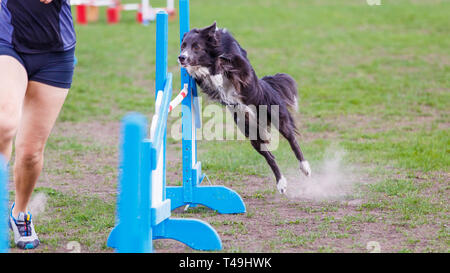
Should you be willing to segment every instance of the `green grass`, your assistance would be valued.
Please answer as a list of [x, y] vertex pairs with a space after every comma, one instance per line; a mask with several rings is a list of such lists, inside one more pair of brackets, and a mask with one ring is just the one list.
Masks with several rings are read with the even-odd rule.
[[[392, 225], [405, 232], [405, 243], [396, 248], [398, 252], [448, 251], [450, 247], [448, 227], [448, 205], [450, 153], [449, 111], [450, 107], [450, 27], [448, 20], [450, 5], [448, 1], [382, 0], [382, 6], [368, 6], [365, 0], [280, 0], [276, 1], [230, 0], [226, 1], [192, 0], [191, 5], [191, 27], [202, 27], [217, 21], [218, 26], [228, 28], [246, 50], [259, 77], [282, 72], [291, 74], [299, 84], [299, 108], [298, 123], [302, 134], [299, 140], [303, 151], [315, 171], [327, 159], [329, 146], [345, 150], [344, 162], [369, 175], [371, 183], [360, 187], [360, 196], [364, 201], [349, 215], [338, 215], [343, 205], [330, 202], [315, 204], [294, 204], [294, 208], [310, 217], [287, 220], [272, 211], [272, 223], [277, 229], [274, 239], [264, 243], [270, 251], [282, 251], [286, 248], [325, 252], [341, 251], [338, 245], [317, 245], [321, 237], [348, 240], [360, 231], [360, 225], [381, 224]], [[108, 27], [102, 10], [100, 22], [76, 27], [78, 42], [76, 52], [78, 60], [73, 85], [58, 122], [82, 123], [95, 121], [118, 122], [127, 111], [138, 111], [150, 116], [154, 102], [155, 24], [144, 27], [136, 24], [132, 13], [125, 13], [120, 24]], [[107, 234], [114, 224], [115, 201], [101, 199], [93, 193], [66, 193], [56, 189], [42, 188], [38, 190], [49, 196], [50, 219], [44, 215], [37, 228], [49, 250], [62, 249], [68, 240], [78, 241], [89, 251], [104, 251]], [[255, 152], [247, 141], [201, 141], [198, 148], [203, 168], [212, 181], [231, 183], [240, 190], [245, 188], [246, 178], [252, 177], [272, 183], [272, 175], [263, 158]], [[112, 155], [111, 151], [94, 140], [80, 142], [80, 136], [70, 137], [62, 134], [51, 137], [46, 149], [65, 166], [47, 169], [52, 174], [67, 174], [79, 179], [87, 172], [116, 178], [115, 166], [109, 165], [93, 170], [81, 162], [86, 154]], [[258, 221], [260, 208], [250, 207], [246, 218], [227, 220], [213, 220], [214, 225], [224, 229], [224, 236], [248, 235], [254, 233], [245, 221]], [[174, 88], [178, 90], [180, 79], [176, 60], [179, 40], [178, 23], [176, 19], [169, 23], [169, 71], [174, 73]], [[287, 142], [281, 139], [279, 148], [274, 153], [283, 170], [297, 169], [297, 162]], [[264, 186], [245, 196], [246, 200], [272, 205], [275, 191]], [[438, 232], [427, 239], [414, 237], [414, 229], [434, 225]], [[196, 208], [185, 216], [214, 218], [215, 214], [203, 208]], [[348, 243], [353, 251], [365, 251], [365, 242], [354, 241]], [[300, 234], [292, 229], [315, 222], [313, 229]], [[232, 245], [225, 251], [236, 252], [248, 251], [241, 245]], [[179, 142], [169, 137], [170, 145]], [[170, 167], [168, 171], [175, 172], [179, 167]]]

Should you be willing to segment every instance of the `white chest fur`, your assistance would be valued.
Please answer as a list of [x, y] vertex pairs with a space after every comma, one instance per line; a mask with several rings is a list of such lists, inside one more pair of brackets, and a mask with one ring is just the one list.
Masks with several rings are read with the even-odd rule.
[[203, 83], [213, 90], [218, 93], [219, 96], [222, 103], [229, 105], [238, 105], [244, 103], [241, 101], [239, 93], [236, 90], [233, 84], [225, 77], [221, 74], [211, 75], [207, 67], [196, 66], [198, 67], [192, 67], [188, 69], [189, 74], [193, 75], [196, 78], [202, 79]]
[[247, 115], [244, 113], [249, 113], [251, 118], [256, 117], [254, 110], [257, 110], [248, 106], [242, 102], [240, 94], [236, 90], [234, 86], [227, 78], [220, 74], [209, 76], [208, 81], [211, 87], [218, 91], [220, 95], [221, 101], [225, 103], [226, 105], [233, 106], [234, 110], [232, 111], [230, 107], [226, 108], [232, 112], [237, 112], [241, 114], [244, 118]]

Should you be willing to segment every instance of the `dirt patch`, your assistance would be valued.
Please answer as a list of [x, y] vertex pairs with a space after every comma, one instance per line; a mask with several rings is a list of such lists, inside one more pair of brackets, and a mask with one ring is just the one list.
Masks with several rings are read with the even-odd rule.
[[[57, 142], [61, 139], [62, 144], [57, 144], [55, 148], [51, 149], [46, 148], [44, 169], [37, 184], [38, 187], [47, 187], [56, 189], [65, 193], [74, 193], [88, 195], [94, 195], [109, 200], [116, 194], [116, 187], [118, 159], [118, 146], [120, 130], [120, 122], [97, 122], [75, 123], [67, 122], [65, 123], [58, 123], [53, 130], [50, 141]], [[73, 150], [71, 145], [76, 146]], [[78, 151], [79, 144], [81, 147]]]
[[[283, 196], [278, 193], [271, 177], [248, 176], [242, 177], [236, 174], [240, 178], [235, 181], [212, 181], [213, 184], [222, 185], [232, 188], [242, 196], [246, 205], [247, 213], [243, 214], [219, 215], [201, 206], [184, 211], [182, 207], [173, 212], [172, 217], [190, 217], [203, 220], [211, 224], [221, 236], [224, 252], [368, 252], [368, 242], [378, 242], [381, 252], [396, 252], [406, 248], [415, 251], [426, 251], [436, 236], [432, 235], [442, 228], [438, 225], [422, 226], [414, 228], [402, 227], [390, 219], [391, 212], [378, 209], [363, 210], [363, 206], [368, 200], [353, 188], [353, 183], [344, 184], [341, 192], [332, 189], [334, 184], [315, 185], [316, 189], [305, 186], [305, 182], [300, 180], [289, 183], [289, 196]], [[115, 202], [117, 179], [119, 122], [90, 122], [88, 123], [59, 123], [51, 136], [56, 140], [62, 137], [63, 149], [52, 148], [46, 151], [46, 160], [44, 172], [37, 186], [53, 188], [67, 194], [78, 194], [98, 197], [109, 203]], [[180, 185], [182, 177], [180, 143], [168, 144], [167, 161], [167, 184]], [[155, 245], [156, 252], [193, 252], [193, 250], [178, 242], [171, 240], [156, 240]], [[345, 181], [348, 177], [346, 172], [322, 174], [319, 178], [328, 181]], [[72, 151], [70, 146], [64, 147], [66, 139], [85, 145]], [[447, 187], [430, 187], [430, 193], [447, 192]], [[371, 182], [369, 177], [358, 176], [356, 180], [362, 184]], [[430, 178], [424, 174], [417, 174], [418, 178], [427, 181], [431, 181], [437, 177]], [[97, 246], [86, 251], [113, 251]], [[51, 251], [66, 252], [70, 250], [65, 246]], [[439, 174], [439, 179], [448, 180], [448, 174]], [[53, 209], [48, 207], [40, 221], [45, 221], [45, 215]], [[341, 170], [338, 164], [327, 169]], [[323, 194], [324, 189], [335, 194]], [[105, 239], [110, 230], [105, 230]], [[68, 232], [57, 236], [67, 236]]]

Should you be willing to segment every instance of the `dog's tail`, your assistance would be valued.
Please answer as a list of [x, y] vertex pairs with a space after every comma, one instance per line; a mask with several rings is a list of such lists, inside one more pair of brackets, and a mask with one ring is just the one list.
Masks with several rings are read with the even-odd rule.
[[279, 92], [284, 100], [288, 106], [298, 112], [298, 101], [297, 103], [298, 93], [296, 81], [289, 75], [280, 73], [272, 76], [266, 76], [261, 79], [270, 85], [274, 89]]

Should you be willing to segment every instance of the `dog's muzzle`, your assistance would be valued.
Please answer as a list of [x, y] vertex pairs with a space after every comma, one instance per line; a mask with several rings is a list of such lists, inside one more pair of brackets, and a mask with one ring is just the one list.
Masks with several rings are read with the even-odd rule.
[[186, 66], [187, 57], [183, 55], [179, 55], [178, 58], [179, 63], [184, 66], [185, 64]]

